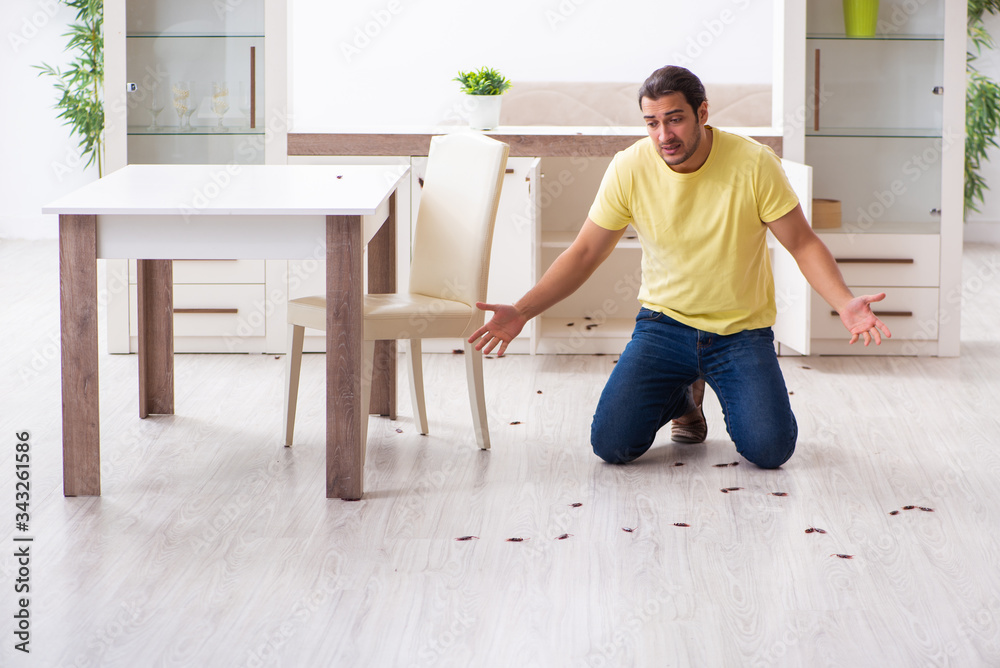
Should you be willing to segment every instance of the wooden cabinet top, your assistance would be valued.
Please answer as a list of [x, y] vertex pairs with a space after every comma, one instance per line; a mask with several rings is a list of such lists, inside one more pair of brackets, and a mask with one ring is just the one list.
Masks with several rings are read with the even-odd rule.
[[[431, 136], [441, 134], [472, 131], [462, 126], [437, 126], [415, 128], [346, 129], [342, 131], [290, 132], [288, 136], [288, 156], [420, 156], [428, 154]], [[611, 156], [647, 135], [642, 127], [501, 126], [484, 134], [510, 145], [510, 157], [534, 157]], [[780, 156], [782, 152], [782, 138], [780, 128], [743, 128], [725, 127], [728, 131], [747, 136], [769, 146]]]

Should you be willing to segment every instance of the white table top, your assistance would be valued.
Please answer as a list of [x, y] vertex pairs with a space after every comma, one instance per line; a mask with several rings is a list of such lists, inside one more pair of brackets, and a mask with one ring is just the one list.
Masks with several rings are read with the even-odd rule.
[[42, 212], [48, 214], [113, 215], [370, 215], [375, 213], [407, 172], [408, 166], [345, 165], [128, 165], [43, 207]]

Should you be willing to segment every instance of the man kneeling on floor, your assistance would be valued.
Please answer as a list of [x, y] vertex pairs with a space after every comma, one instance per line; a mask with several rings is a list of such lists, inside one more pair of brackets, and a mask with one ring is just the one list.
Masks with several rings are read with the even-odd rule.
[[701, 405], [706, 381], [718, 396], [729, 434], [742, 457], [763, 468], [775, 468], [787, 461], [795, 449], [797, 427], [772, 341], [776, 309], [766, 238], [768, 228], [793, 257], [809, 283], [839, 314], [854, 343], [861, 338], [865, 345], [892, 335], [869, 306], [885, 298], [885, 293], [855, 297], [846, 285], [829, 250], [812, 231], [775, 154], [766, 146], [708, 125], [708, 105], [702, 81], [683, 67], [668, 66], [655, 71], [639, 89], [639, 104], [649, 137], [618, 153], [609, 166], [588, 217], [573, 244], [557, 258], [534, 287], [513, 305], [479, 303], [478, 308], [493, 312], [492, 318], [469, 339], [481, 351], [502, 354], [528, 321], [577, 290], [612, 251], [629, 224], [635, 229], [642, 247], [642, 280], [634, 332], [605, 386], [593, 419], [591, 441], [595, 453], [610, 463], [631, 462], [649, 449], [659, 429], [672, 420], [672, 440], [690, 444], [704, 441], [707, 431]]

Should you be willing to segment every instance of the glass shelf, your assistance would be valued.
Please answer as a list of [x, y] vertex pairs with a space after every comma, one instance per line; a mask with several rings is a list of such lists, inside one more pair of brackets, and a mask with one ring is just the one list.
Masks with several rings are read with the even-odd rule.
[[872, 42], [887, 41], [887, 42], [898, 41], [944, 42], [944, 35], [926, 34], [891, 34], [877, 35], [870, 37], [850, 37], [843, 34], [829, 33], [811, 33], [806, 36], [806, 40], [831, 40], [854, 41], [865, 41]]
[[127, 133], [130, 136], [206, 136], [204, 135], [221, 137], [230, 136], [241, 136], [264, 135], [266, 131], [262, 128], [251, 128], [245, 126], [225, 126], [226, 130], [222, 132], [215, 130], [215, 126], [195, 126], [189, 131], [182, 131], [176, 126], [167, 126], [152, 130], [139, 126], [129, 126]]
[[872, 138], [931, 139], [943, 137], [941, 128], [822, 128], [818, 130], [806, 130], [806, 137], [817, 137], [840, 138], [848, 137], [859, 138]]
[[126, 39], [232, 39], [244, 38], [257, 39], [264, 39], [264, 34], [242, 33], [231, 33], [227, 34], [207, 33], [137, 33], [126, 35]]

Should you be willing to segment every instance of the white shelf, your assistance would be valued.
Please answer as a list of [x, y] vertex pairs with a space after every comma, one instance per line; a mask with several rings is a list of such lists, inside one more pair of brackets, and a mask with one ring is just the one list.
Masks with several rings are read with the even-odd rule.
[[587, 320], [582, 314], [579, 318], [550, 317], [540, 316], [537, 320], [537, 345], [536, 352], [542, 354], [595, 354], [618, 355], [624, 347], [623, 342], [628, 342], [634, 327], [634, 315], [628, 318], [598, 319]]
[[[556, 232], [543, 232], [541, 235], [541, 247], [548, 248], [564, 249], [570, 246], [577, 236], [577, 231], [560, 231]], [[640, 241], [630, 229], [619, 242], [616, 248], [621, 249], [641, 249]]]

